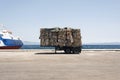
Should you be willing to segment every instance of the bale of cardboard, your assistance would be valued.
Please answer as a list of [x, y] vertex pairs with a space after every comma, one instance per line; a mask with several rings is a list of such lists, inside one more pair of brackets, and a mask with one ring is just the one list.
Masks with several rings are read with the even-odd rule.
[[40, 45], [43, 46], [58, 46], [62, 47], [65, 46], [69, 46], [71, 47], [74, 46], [72, 47], [81, 46], [81, 36], [80, 29], [65, 28], [41, 28], [40, 31]]

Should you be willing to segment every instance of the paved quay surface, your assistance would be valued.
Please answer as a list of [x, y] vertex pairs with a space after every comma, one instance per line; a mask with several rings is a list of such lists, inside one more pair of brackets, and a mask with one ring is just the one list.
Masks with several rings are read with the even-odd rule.
[[84, 50], [81, 54], [63, 54], [62, 52], [58, 52], [58, 54], [54, 54], [54, 50], [0, 50], [0, 80], [119, 80], [120, 78], [120, 52], [119, 50], [115, 50], [105, 51], [107, 50], [102, 51], [98, 50], [100, 51]]

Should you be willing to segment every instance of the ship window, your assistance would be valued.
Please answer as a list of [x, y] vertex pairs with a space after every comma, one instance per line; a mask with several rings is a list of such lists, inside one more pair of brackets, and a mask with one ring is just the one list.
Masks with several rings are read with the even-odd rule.
[[0, 34], [0, 36], [3, 36], [3, 34]]
[[2, 40], [5, 42], [6, 42], [6, 40]]
[[13, 39], [13, 37], [10, 38]]

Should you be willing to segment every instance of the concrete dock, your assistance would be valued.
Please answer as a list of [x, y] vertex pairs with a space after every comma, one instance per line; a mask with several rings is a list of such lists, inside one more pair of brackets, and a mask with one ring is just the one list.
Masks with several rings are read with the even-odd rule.
[[99, 51], [93, 50], [85, 50], [80, 54], [65, 54], [59, 50], [57, 54], [54, 53], [54, 50], [0, 50], [0, 80], [119, 80], [120, 78], [120, 51], [118, 50], [97, 50]]

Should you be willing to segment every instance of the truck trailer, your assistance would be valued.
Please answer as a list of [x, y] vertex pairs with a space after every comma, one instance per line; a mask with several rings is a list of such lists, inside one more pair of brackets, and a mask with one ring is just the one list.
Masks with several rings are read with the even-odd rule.
[[72, 53], [76, 54], [81, 53], [82, 44], [81, 37], [80, 29], [76, 29], [70, 28], [64, 27], [66, 28], [40, 28], [40, 38], [39, 36], [40, 42], [40, 46], [47, 47], [55, 47], [55, 51], [58, 50], [64, 50], [65, 53]]

